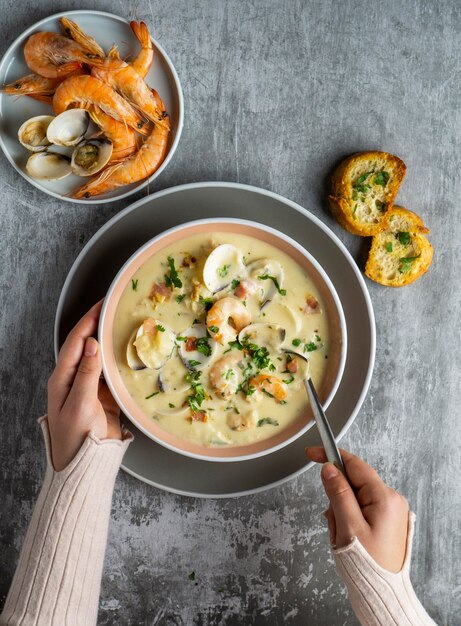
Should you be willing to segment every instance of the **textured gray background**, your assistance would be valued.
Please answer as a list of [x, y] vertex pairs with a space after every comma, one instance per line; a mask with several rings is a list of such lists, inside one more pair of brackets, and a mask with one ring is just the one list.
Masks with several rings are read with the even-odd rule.
[[[377, 364], [367, 401], [342, 444], [370, 461], [388, 482], [407, 495], [418, 516], [412, 576], [419, 597], [440, 625], [461, 623], [461, 554], [460, 426], [460, 283], [461, 237], [459, 199], [461, 195], [460, 124], [460, 54], [461, 10], [458, 2], [404, 0], [323, 2], [180, 0], [164, 2], [43, 2], [0, 0], [3, 34], [1, 52], [31, 23], [61, 9], [96, 8], [147, 21], [175, 64], [183, 85], [186, 109], [184, 134], [173, 162], [155, 185], [156, 190], [189, 181], [228, 180], [249, 183], [273, 190], [302, 204], [328, 224], [363, 265], [363, 241], [346, 233], [331, 219], [325, 204], [327, 175], [340, 158], [354, 151], [375, 148], [395, 152], [407, 163], [408, 173], [399, 195], [400, 203], [419, 212], [430, 227], [436, 257], [428, 275], [411, 287], [393, 291], [368, 282], [377, 318]], [[329, 554], [327, 535], [320, 514], [326, 504], [316, 469], [276, 490], [237, 500], [215, 501], [192, 500], [163, 493], [121, 473], [117, 481], [102, 590], [100, 624], [199, 625], [356, 624]], [[2, 153], [1, 162], [1, 431], [0, 597], [6, 594], [44, 470], [43, 446], [34, 419], [45, 410], [46, 379], [53, 366], [52, 331], [56, 306], [62, 283], [81, 246], [79, 239], [83, 232], [87, 238], [128, 202], [88, 208], [59, 202], [32, 188], [10, 167]], [[187, 578], [192, 569], [197, 573], [197, 586]]]

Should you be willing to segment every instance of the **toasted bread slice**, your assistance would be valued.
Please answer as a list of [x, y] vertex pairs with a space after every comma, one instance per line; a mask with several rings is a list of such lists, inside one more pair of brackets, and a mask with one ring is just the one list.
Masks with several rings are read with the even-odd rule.
[[384, 229], [373, 237], [371, 247], [365, 269], [365, 274], [371, 279], [386, 286], [399, 287], [412, 283], [427, 271], [432, 261], [433, 255], [433, 249], [425, 235], [428, 231], [420, 217], [411, 211], [400, 207], [396, 206], [387, 211], [384, 221]]
[[332, 177], [332, 186], [329, 201], [332, 213], [337, 220], [345, 229], [354, 234], [364, 236], [373, 236], [383, 228], [383, 221], [387, 211], [393, 206], [398, 190], [405, 175], [406, 167], [403, 161], [397, 157], [385, 152], [374, 151], [355, 154], [345, 159], [338, 167]]

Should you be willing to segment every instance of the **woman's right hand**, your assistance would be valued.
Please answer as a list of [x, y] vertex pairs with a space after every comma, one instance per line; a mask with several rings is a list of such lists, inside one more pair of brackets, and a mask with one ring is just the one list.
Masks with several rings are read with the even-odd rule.
[[391, 572], [400, 572], [405, 558], [409, 513], [408, 501], [384, 483], [375, 471], [360, 458], [346, 451], [340, 450], [350, 484], [336, 466], [327, 462], [324, 449], [320, 447], [310, 447], [305, 450], [311, 460], [323, 464], [321, 475], [325, 491], [331, 504], [325, 514], [328, 522], [331, 543], [337, 548], [347, 546], [355, 535], [373, 559], [382, 567]]

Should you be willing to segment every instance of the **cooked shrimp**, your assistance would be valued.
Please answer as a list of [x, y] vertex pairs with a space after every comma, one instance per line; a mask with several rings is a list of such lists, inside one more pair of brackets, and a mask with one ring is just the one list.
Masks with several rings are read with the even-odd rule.
[[1, 91], [9, 95], [45, 95], [52, 96], [54, 93], [57, 87], [65, 78], [47, 78], [35, 73], [20, 78], [15, 81], [4, 86]]
[[233, 354], [229, 354], [222, 357], [215, 362], [211, 368], [209, 374], [209, 380], [210, 384], [220, 398], [226, 398], [235, 394], [243, 380], [242, 367], [243, 363], [243, 359], [241, 355]]
[[94, 177], [86, 184], [79, 189], [74, 196], [76, 198], [87, 198], [109, 192], [119, 187], [127, 185], [139, 181], [152, 175], [161, 164], [164, 159], [167, 147], [168, 137], [168, 130], [158, 125], [155, 125], [151, 133], [137, 153], [121, 162], [110, 166]]
[[99, 127], [103, 135], [112, 142], [113, 146], [111, 161], [121, 161], [134, 153], [137, 149], [137, 143], [136, 134], [134, 130], [122, 122], [116, 120], [102, 111], [99, 106], [89, 106], [87, 109], [93, 122]]
[[[153, 44], [146, 25], [143, 21], [139, 23], [132, 21], [130, 25], [136, 37], [142, 46], [141, 50], [135, 58], [129, 64], [133, 68], [134, 68], [141, 78], [145, 78], [153, 62], [154, 53]], [[116, 45], [113, 45], [106, 56], [112, 59], [122, 61], [120, 54]]]
[[141, 132], [147, 132], [144, 128], [146, 122], [142, 118], [133, 108], [130, 104], [119, 95], [107, 84], [92, 76], [84, 75], [71, 77], [61, 83], [56, 90], [53, 100], [53, 107], [56, 114], [60, 113], [75, 105], [84, 104], [90, 104], [98, 106], [107, 114], [119, 121], [125, 123]]
[[103, 67], [92, 67], [92, 74], [93, 76], [103, 81], [112, 87], [145, 115], [151, 121], [169, 130], [170, 126], [168, 114], [163, 106], [159, 106], [159, 100], [133, 67], [121, 60], [111, 58], [107, 58]]
[[88, 35], [74, 22], [66, 17], [62, 17], [59, 21], [66, 35], [75, 41], [87, 51], [92, 54], [103, 59], [105, 56], [105, 52], [99, 45], [94, 38]]
[[227, 423], [229, 427], [233, 430], [239, 431], [243, 431], [256, 426], [257, 420], [257, 414], [254, 410], [247, 413], [242, 413], [235, 411], [230, 411], [227, 417]]
[[131, 20], [130, 25], [131, 29], [141, 45], [141, 50], [130, 64], [142, 78], [145, 78], [152, 64], [154, 56], [154, 50], [152, 41], [146, 24], [142, 21], [139, 23]]
[[248, 387], [261, 391], [274, 398], [279, 403], [284, 401], [288, 394], [288, 387], [282, 380], [272, 375], [260, 374], [250, 379]]
[[90, 65], [102, 65], [105, 61], [100, 57], [86, 50], [77, 43], [70, 39], [56, 33], [48, 32], [37, 32], [29, 37], [24, 47], [24, 52], [26, 63], [31, 70], [45, 77], [52, 78], [68, 75], [81, 68], [83, 63]]
[[224, 297], [215, 303], [208, 312], [206, 322], [209, 332], [215, 340], [223, 344], [235, 340], [239, 332], [251, 322], [251, 315], [241, 300], [233, 297]]

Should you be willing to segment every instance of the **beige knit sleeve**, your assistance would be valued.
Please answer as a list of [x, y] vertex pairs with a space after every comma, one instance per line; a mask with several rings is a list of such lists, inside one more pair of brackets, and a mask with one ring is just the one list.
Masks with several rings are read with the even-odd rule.
[[124, 431], [122, 440], [109, 439], [100, 441], [92, 432], [88, 435], [73, 461], [63, 471], [57, 472], [53, 469], [47, 418], [39, 419], [45, 440], [47, 456], [47, 468], [44, 481], [24, 542], [17, 567], [0, 620], [0, 626], [84, 626], [96, 624], [101, 578], [114, 483], [123, 455], [132, 438], [130, 433]]
[[417, 598], [411, 583], [409, 573], [415, 516], [410, 512], [405, 561], [401, 571], [397, 573], [389, 572], [377, 564], [368, 553], [357, 538], [353, 538], [350, 544], [343, 548], [333, 549], [333, 553], [338, 570], [347, 588], [350, 602], [354, 611], [362, 626], [434, 626], [435, 622], [431, 619]]

